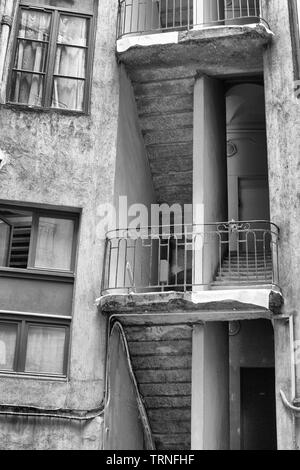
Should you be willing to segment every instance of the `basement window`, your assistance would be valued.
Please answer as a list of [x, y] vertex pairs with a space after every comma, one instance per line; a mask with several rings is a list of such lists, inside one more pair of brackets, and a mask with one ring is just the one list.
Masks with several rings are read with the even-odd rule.
[[54, 271], [70, 273], [74, 273], [75, 267], [75, 255], [77, 243], [77, 235], [78, 219], [76, 214], [68, 214], [37, 209], [31, 210], [9, 206], [0, 206], [0, 267], [4, 268]]
[[16, 373], [20, 374], [56, 377], [65, 377], [67, 373], [69, 342], [69, 331], [70, 327], [68, 323], [63, 321], [50, 323], [50, 320], [39, 320], [8, 317], [5, 319], [1, 315], [0, 328], [0, 373]]
[[17, 31], [15, 40], [13, 58], [10, 75], [10, 87], [8, 99], [9, 103], [35, 108], [42, 108], [80, 112], [87, 112], [90, 93], [90, 86], [95, 4], [94, 0], [84, 0], [84, 2], [77, 0], [24, 0], [20, 3]]

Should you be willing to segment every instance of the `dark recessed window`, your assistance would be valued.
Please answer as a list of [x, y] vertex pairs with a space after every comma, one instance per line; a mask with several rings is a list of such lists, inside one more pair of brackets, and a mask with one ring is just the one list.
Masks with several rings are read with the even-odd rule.
[[87, 112], [90, 90], [94, 12], [95, 0], [57, 0], [21, 1], [19, 13], [13, 60], [10, 77], [9, 102], [32, 107], [67, 110], [82, 112]]
[[57, 377], [67, 376], [67, 372], [69, 341], [69, 326], [68, 322], [50, 323], [48, 319], [43, 322], [39, 320], [22, 319], [17, 317], [14, 319], [1, 319], [0, 324], [0, 373], [16, 373], [32, 375], [41, 375]]
[[74, 272], [75, 266], [75, 260], [78, 219], [76, 215], [72, 215], [39, 210], [30, 210], [5, 206], [0, 206], [0, 267], [7, 268], [41, 270], [65, 272]]

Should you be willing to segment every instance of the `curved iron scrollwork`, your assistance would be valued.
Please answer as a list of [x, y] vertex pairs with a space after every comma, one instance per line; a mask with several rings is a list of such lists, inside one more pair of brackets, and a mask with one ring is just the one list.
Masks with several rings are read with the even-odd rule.
[[251, 229], [251, 224], [247, 222], [238, 222], [234, 220], [230, 221], [231, 222], [219, 224], [217, 227], [218, 232], [227, 232], [234, 233], [242, 231], [250, 231]]

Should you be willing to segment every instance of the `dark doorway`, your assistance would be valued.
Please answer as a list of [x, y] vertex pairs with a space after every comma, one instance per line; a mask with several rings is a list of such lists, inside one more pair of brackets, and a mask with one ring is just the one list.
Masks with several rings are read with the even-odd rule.
[[276, 415], [275, 392], [275, 370], [272, 368], [241, 368], [241, 446], [242, 450], [276, 450], [277, 446], [276, 431]]

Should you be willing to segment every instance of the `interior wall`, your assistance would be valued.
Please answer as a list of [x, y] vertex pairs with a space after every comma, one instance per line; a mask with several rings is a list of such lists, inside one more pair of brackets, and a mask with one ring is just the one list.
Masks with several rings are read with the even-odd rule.
[[118, 208], [118, 201], [120, 196], [127, 196], [128, 200], [128, 206], [138, 203], [150, 208], [152, 203], [156, 203], [156, 196], [154, 190], [150, 168], [142, 134], [140, 128], [135, 100], [134, 94], [131, 83], [126, 73], [124, 66], [120, 66], [120, 93], [119, 114], [117, 144], [117, 155], [115, 181], [115, 203]]
[[228, 157], [228, 220], [240, 220], [239, 207], [239, 180], [242, 178], [253, 178], [257, 177], [268, 178], [267, 148], [265, 124], [265, 117], [264, 94], [263, 86], [250, 84], [241, 84], [231, 88], [227, 94], [226, 102], [227, 126], [227, 140], [229, 144], [229, 150], [233, 152]]
[[241, 444], [241, 418], [240, 373], [241, 368], [275, 368], [274, 343], [274, 332], [273, 327], [270, 321], [262, 320], [256, 320], [254, 321], [248, 321], [240, 322], [240, 331], [235, 335], [229, 337], [229, 351], [230, 373], [230, 442], [231, 450], [240, 450]]

